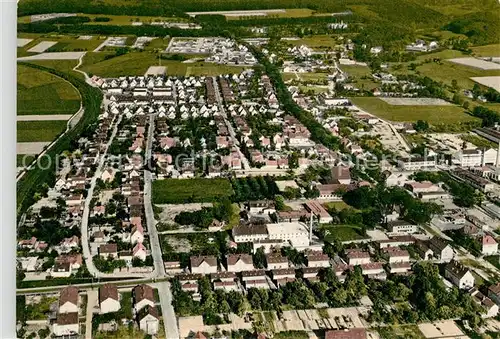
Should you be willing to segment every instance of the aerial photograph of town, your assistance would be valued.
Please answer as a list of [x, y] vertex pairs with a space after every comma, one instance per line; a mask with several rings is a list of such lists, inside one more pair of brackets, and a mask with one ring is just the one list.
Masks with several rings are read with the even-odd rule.
[[500, 24], [500, 1], [490, 0], [19, 0], [17, 4], [16, 326], [17, 338], [44, 339], [208, 338], [265, 339], [500, 339]]

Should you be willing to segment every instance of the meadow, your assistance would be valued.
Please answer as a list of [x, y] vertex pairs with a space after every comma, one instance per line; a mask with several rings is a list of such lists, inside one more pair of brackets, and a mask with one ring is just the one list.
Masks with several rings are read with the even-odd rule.
[[149, 67], [160, 64], [167, 67], [166, 71], [167, 75], [185, 76], [188, 71], [188, 75], [205, 75], [209, 76], [218, 74], [237, 73], [241, 72], [246, 67], [221, 65], [199, 61], [190, 63], [171, 60], [162, 60], [159, 62], [157, 54], [146, 52], [131, 52], [120, 56], [116, 56], [106, 60], [101, 56], [95, 56], [91, 55], [84, 58], [84, 62], [80, 69], [90, 74], [102, 77], [117, 77], [131, 75], [144, 75]]
[[152, 191], [153, 204], [180, 204], [188, 202], [212, 202], [221, 198], [230, 196], [234, 193], [230, 182], [226, 179], [219, 178], [213, 179], [193, 178], [195, 179], [171, 179], [157, 180], [153, 182]]
[[19, 65], [17, 69], [17, 115], [24, 115], [61, 114], [73, 114], [79, 110], [80, 106], [80, 96], [77, 90], [68, 82], [52, 74], [35, 69]]
[[418, 120], [425, 120], [432, 124], [450, 124], [474, 120], [475, 119], [464, 112], [463, 108], [454, 105], [444, 106], [404, 106], [390, 105], [376, 97], [354, 97], [350, 100], [362, 109], [383, 119], [394, 121], [414, 122]]
[[17, 122], [17, 142], [47, 142], [55, 140], [67, 127], [67, 121], [21, 121]]

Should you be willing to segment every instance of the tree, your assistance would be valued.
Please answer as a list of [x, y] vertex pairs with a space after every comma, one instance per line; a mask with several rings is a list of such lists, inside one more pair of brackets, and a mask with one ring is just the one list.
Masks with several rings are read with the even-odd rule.
[[283, 196], [279, 195], [276, 195], [274, 200], [275, 206], [276, 211], [283, 211], [285, 208], [286, 207], [285, 202]]
[[259, 247], [253, 256], [253, 262], [256, 268], [257, 268], [261, 269], [265, 267], [265, 263], [266, 259], [263, 247]]
[[456, 79], [453, 79], [451, 83], [452, 89], [457, 92], [458, 92], [460, 88], [459, 89], [458, 83]]
[[462, 100], [459, 94], [458, 93], [454, 93], [452, 100], [453, 103], [457, 105], [461, 105], [462, 104]]
[[429, 124], [427, 121], [421, 120], [417, 120], [415, 124], [414, 122], [414, 129], [418, 132], [425, 132], [429, 130]]

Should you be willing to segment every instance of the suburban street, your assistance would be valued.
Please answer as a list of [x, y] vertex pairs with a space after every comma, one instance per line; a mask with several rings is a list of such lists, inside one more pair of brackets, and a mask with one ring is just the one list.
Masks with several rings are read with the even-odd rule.
[[239, 142], [236, 137], [236, 134], [231, 124], [228, 120], [228, 117], [224, 107], [222, 98], [221, 98], [219, 86], [215, 78], [213, 78], [213, 82], [215, 94], [219, 109], [223, 117], [231, 137], [233, 144], [235, 145], [240, 158], [244, 169], [249, 169], [250, 165], [248, 161], [239, 148]]
[[162, 256], [161, 248], [156, 226], [156, 222], [152, 205], [152, 174], [148, 166], [151, 159], [151, 151], [154, 132], [155, 120], [155, 115], [150, 116], [147, 141], [145, 153], [144, 184], [144, 201], [145, 217], [147, 226], [147, 230], [149, 235], [151, 248], [151, 254], [153, 258], [155, 275], [160, 278], [166, 276]]
[[178, 327], [177, 320], [174, 309], [172, 305], [172, 299], [171, 286], [169, 282], [165, 281], [152, 285], [158, 288], [158, 292], [160, 299], [164, 328], [165, 326], [165, 335], [167, 339], [175, 338], [179, 338], [179, 332]]

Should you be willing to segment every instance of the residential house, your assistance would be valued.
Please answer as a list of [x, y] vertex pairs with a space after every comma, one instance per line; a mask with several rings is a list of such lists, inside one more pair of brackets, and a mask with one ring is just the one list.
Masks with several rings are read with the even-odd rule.
[[227, 270], [230, 272], [234, 272], [249, 271], [254, 269], [252, 256], [248, 254], [228, 254], [227, 257]]
[[54, 322], [52, 330], [55, 336], [78, 336], [79, 332], [79, 315], [76, 311], [71, 313], [59, 313], [56, 318], [55, 322]]
[[217, 262], [217, 258], [214, 256], [191, 256], [190, 261], [191, 273], [196, 273], [205, 274], [216, 273], [218, 268]]
[[153, 288], [150, 286], [145, 284], [141, 284], [133, 288], [132, 292], [134, 303], [134, 310], [136, 313], [145, 307], [148, 306], [154, 307], [155, 303], [154, 294]]
[[283, 269], [289, 268], [288, 258], [281, 255], [282, 254], [276, 253], [271, 253], [266, 255], [266, 266], [268, 270]]
[[492, 299], [497, 305], [500, 305], [500, 283], [496, 283], [495, 285], [491, 285], [488, 289], [488, 297]]
[[78, 305], [79, 297], [79, 291], [77, 287], [69, 286], [62, 289], [60, 293], [59, 300], [59, 306], [58, 313], [74, 313], [74, 312], [78, 313], [79, 309]]
[[314, 252], [307, 255], [307, 267], [327, 267], [331, 266], [330, 264], [330, 260], [329, 256], [323, 253]]
[[474, 287], [471, 291], [471, 297], [472, 295], [474, 301], [483, 308], [483, 312], [481, 314], [483, 318], [491, 318], [496, 317], [499, 311], [499, 306], [488, 297], [483, 294], [475, 288]]
[[320, 223], [330, 223], [333, 221], [333, 217], [326, 210], [317, 200], [310, 200], [305, 203], [305, 206], [306, 210], [314, 215]]
[[432, 251], [434, 256], [435, 256], [443, 262], [448, 262], [452, 260], [455, 254], [455, 253], [452, 247], [444, 240], [438, 237], [432, 237], [427, 243], [428, 248]]
[[218, 290], [219, 289], [223, 290], [227, 292], [234, 291], [239, 291], [239, 288], [236, 282], [234, 281], [216, 281], [218, 282], [214, 282], [214, 290]]
[[331, 168], [331, 184], [342, 184], [347, 185], [351, 184], [351, 181], [350, 168], [345, 166], [335, 166]]
[[233, 237], [236, 243], [249, 242], [253, 242], [259, 240], [264, 240], [268, 239], [268, 231], [266, 225], [258, 224], [256, 225], [240, 225], [233, 227], [232, 232]]
[[482, 244], [482, 254], [485, 255], [493, 255], [497, 254], [498, 250], [498, 244], [494, 238], [490, 235], [484, 235], [481, 240]]
[[445, 266], [445, 277], [449, 280], [456, 286], [461, 289], [469, 289], [474, 287], [475, 278], [474, 277], [469, 269], [457, 261], [452, 260]]
[[130, 242], [133, 244], [139, 243], [143, 243], [144, 241], [144, 229], [143, 227], [140, 223], [138, 224], [132, 228], [130, 238]]
[[348, 265], [353, 266], [367, 264], [371, 262], [370, 254], [367, 252], [362, 250], [356, 249], [347, 249], [345, 252], [347, 260], [348, 260]]
[[141, 260], [141, 261], [145, 261], [147, 256], [147, 251], [144, 245], [140, 242], [138, 242], [134, 247], [132, 251], [133, 257], [133, 258], [137, 258]]
[[116, 312], [120, 310], [120, 302], [118, 290], [116, 285], [109, 284], [105, 284], [99, 288], [99, 297], [100, 313], [103, 314], [107, 313]]
[[117, 258], [118, 256], [118, 251], [117, 244], [113, 243], [108, 243], [110, 244], [104, 244], [99, 246], [99, 255], [107, 259], [108, 257]]
[[143, 331], [150, 335], [156, 335], [158, 331], [159, 327], [159, 318], [158, 311], [155, 306], [147, 305], [138, 312], [137, 316], [137, 320], [139, 324], [139, 328]]
[[410, 257], [408, 251], [400, 249], [400, 248], [389, 247], [383, 249], [383, 252], [388, 256], [390, 264], [395, 263], [404, 262], [408, 262], [410, 261]]

